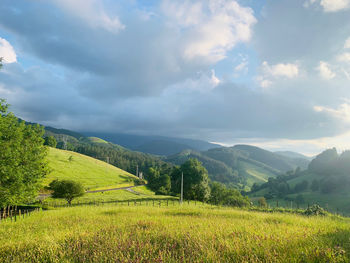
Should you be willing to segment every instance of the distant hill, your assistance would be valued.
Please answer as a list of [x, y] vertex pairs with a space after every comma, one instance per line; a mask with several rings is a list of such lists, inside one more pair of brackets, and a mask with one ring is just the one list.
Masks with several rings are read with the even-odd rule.
[[177, 165], [181, 165], [189, 159], [194, 158], [198, 159], [208, 171], [211, 180], [213, 180], [224, 183], [228, 184], [229, 183], [239, 183], [238, 173], [234, 171], [231, 167], [227, 166], [224, 162], [211, 158], [202, 153], [191, 150], [186, 150], [182, 152], [175, 155], [168, 156], [164, 161], [170, 162]]
[[307, 170], [294, 173], [290, 173], [285, 176], [280, 177], [273, 181], [261, 185], [249, 194], [250, 197], [255, 198], [263, 196], [268, 199], [269, 203], [275, 205], [278, 201], [280, 205], [286, 204], [290, 205], [294, 203], [294, 206], [298, 205], [304, 207], [308, 204], [312, 204], [317, 203], [333, 212], [343, 212], [350, 216], [350, 151], [346, 151], [339, 155], [334, 147], [325, 151], [314, 158], [310, 163]]
[[112, 133], [104, 133], [84, 132], [84, 136], [96, 136], [105, 140], [122, 146], [129, 149], [136, 151], [158, 155], [168, 156], [169, 155], [175, 154], [188, 149], [198, 151], [205, 151], [212, 148], [220, 147], [220, 145], [207, 142], [207, 141], [182, 138], [178, 138], [159, 136], [145, 136], [128, 134]]
[[44, 180], [44, 185], [48, 185], [53, 179], [69, 179], [81, 182], [86, 189], [91, 189], [105, 187], [118, 187], [134, 185], [134, 181], [137, 177], [123, 170], [99, 160], [74, 152], [62, 150], [50, 147], [48, 157], [49, 165], [51, 172]]
[[254, 146], [246, 145], [237, 145], [232, 148], [238, 150], [241, 154], [246, 156], [251, 159], [265, 164], [271, 167], [280, 171], [285, 172], [292, 170], [298, 167], [303, 168], [301, 169], [306, 169], [309, 163], [308, 159], [302, 159], [280, 155]]
[[309, 157], [299, 153], [291, 151], [275, 151], [274, 153], [282, 156], [295, 159], [300, 159], [311, 160], [315, 157]]
[[210, 149], [206, 151], [199, 152], [187, 150], [175, 155], [168, 156], [165, 160], [176, 164], [181, 164], [190, 158], [196, 158], [201, 161], [208, 171], [211, 179], [225, 183], [234, 183], [243, 188], [248, 189], [255, 183], [261, 184], [267, 182], [269, 177], [275, 177], [288, 171], [295, 170], [298, 166], [302, 169], [306, 169], [309, 161], [303, 159], [303, 161], [279, 155], [274, 153], [254, 146], [244, 145], [237, 145], [233, 147], [223, 147]]

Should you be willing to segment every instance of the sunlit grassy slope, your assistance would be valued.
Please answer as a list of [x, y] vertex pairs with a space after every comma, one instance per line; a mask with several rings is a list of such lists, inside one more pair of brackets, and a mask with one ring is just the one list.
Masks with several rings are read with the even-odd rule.
[[332, 217], [307, 217], [288, 214], [251, 212], [241, 210], [212, 208], [208, 206], [198, 207], [191, 205], [160, 207], [152, 207], [149, 202], [149, 206], [122, 206], [118, 205], [99, 207], [79, 207], [39, 212], [16, 222], [1, 222], [0, 227], [0, 262], [192, 262], [350, 262], [350, 220]]
[[135, 176], [123, 170], [99, 160], [80, 154], [74, 152], [61, 150], [53, 148], [49, 148], [49, 152], [48, 156], [49, 166], [52, 171], [44, 181], [44, 185], [48, 185], [53, 179], [69, 179], [81, 182], [86, 189], [105, 188], [111, 188], [134, 185]]
[[261, 184], [267, 182], [269, 177], [276, 177], [276, 174], [274, 174], [269, 171], [268, 170], [250, 163], [244, 161], [240, 161], [240, 164], [241, 172], [243, 172], [245, 177], [247, 180], [246, 184], [250, 187], [255, 183]]

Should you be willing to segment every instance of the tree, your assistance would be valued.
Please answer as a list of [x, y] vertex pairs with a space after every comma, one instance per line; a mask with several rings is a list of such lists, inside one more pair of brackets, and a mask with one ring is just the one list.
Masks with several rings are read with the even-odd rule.
[[3, 66], [3, 62], [2, 64], [3, 61], [3, 57], [0, 57], [0, 70]]
[[158, 168], [156, 168], [150, 167], [147, 174], [148, 183], [148, 187], [152, 190], [156, 192], [156, 194], [162, 194], [164, 195], [169, 194], [171, 187], [171, 179], [169, 175], [165, 174], [161, 175], [161, 170]]
[[267, 207], [267, 203], [265, 198], [264, 197], [260, 197], [258, 200], [258, 205], [261, 207]]
[[44, 138], [46, 139], [45, 140], [44, 145], [50, 146], [51, 147], [56, 148], [57, 144], [57, 142], [54, 136], [48, 136]]
[[208, 173], [207, 171], [197, 159], [190, 158], [178, 168], [173, 169], [171, 176], [172, 180], [172, 191], [177, 194], [180, 193], [181, 187], [180, 188], [181, 182], [181, 172], [184, 176], [184, 181], [183, 185], [184, 191], [184, 198], [187, 199], [192, 200], [207, 201], [210, 196], [210, 191]]
[[334, 178], [331, 178], [326, 180], [322, 183], [321, 188], [322, 193], [327, 194], [335, 192], [337, 189], [337, 184], [335, 182]]
[[308, 181], [304, 180], [301, 182], [296, 184], [294, 188], [294, 191], [297, 192], [301, 192], [307, 190], [309, 184]]
[[74, 181], [70, 180], [53, 180], [49, 185], [49, 189], [53, 190], [52, 197], [55, 198], [61, 198], [66, 200], [70, 206], [73, 199], [84, 195], [85, 191], [83, 185], [79, 182]]
[[320, 183], [319, 180], [315, 179], [312, 181], [311, 188], [311, 190], [315, 192], [316, 191], [318, 191], [320, 187]]
[[305, 200], [303, 195], [300, 194], [296, 196], [295, 201], [298, 205], [305, 203]]
[[248, 197], [243, 197], [239, 191], [235, 189], [227, 187], [224, 185], [220, 183], [216, 182], [212, 182], [210, 186], [211, 190], [211, 194], [210, 197], [209, 202], [216, 205], [225, 205], [238, 207], [249, 206], [250, 202]]
[[46, 158], [47, 150], [43, 145], [43, 141], [42, 137], [44, 133], [43, 127], [36, 125], [26, 125], [24, 121], [19, 121], [12, 113], [8, 112], [8, 104], [2, 99], [0, 99], [0, 187], [0, 207], [11, 205], [17, 205], [23, 203], [29, 202], [34, 200], [41, 186], [41, 180], [49, 171]]

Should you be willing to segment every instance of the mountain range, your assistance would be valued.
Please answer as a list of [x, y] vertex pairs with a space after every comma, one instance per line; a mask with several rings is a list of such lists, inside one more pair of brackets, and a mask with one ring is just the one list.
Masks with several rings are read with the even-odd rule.
[[137, 168], [145, 174], [150, 166], [155, 165], [161, 166], [168, 165], [180, 165], [190, 158], [195, 158], [202, 162], [203, 166], [208, 170], [209, 176], [212, 180], [227, 184], [231, 184], [238, 188], [248, 191], [255, 183], [260, 184], [267, 182], [270, 177], [274, 178], [286, 172], [297, 168], [306, 169], [309, 163], [308, 158], [300, 154], [292, 152], [273, 152], [262, 149], [258, 147], [247, 145], [238, 145], [231, 147], [223, 147], [219, 145], [200, 140], [154, 136], [145, 136], [122, 134], [106, 134], [88, 132], [80, 133], [64, 129], [58, 129], [51, 127], [46, 127], [46, 136], [52, 135], [57, 139], [59, 148], [64, 148], [79, 152], [102, 160], [108, 160], [112, 164], [131, 173], [135, 173]]

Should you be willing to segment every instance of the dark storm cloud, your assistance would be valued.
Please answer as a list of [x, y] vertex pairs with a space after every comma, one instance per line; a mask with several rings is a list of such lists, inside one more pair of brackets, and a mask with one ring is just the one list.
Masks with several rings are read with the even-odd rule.
[[[13, 110], [22, 118], [54, 126], [81, 130], [127, 132], [189, 137], [228, 142], [235, 138], [274, 138], [307, 139], [333, 135], [346, 131], [348, 123], [340, 121], [331, 114], [332, 110], [316, 111], [314, 106], [321, 106], [327, 109], [336, 109], [343, 98], [350, 97], [346, 84], [348, 80], [344, 77], [332, 83], [321, 80], [316, 69], [319, 61], [331, 59], [344, 44], [346, 33], [350, 38], [349, 24], [345, 18], [349, 13], [326, 14], [320, 10], [303, 7], [304, 1], [269, 1], [263, 15], [255, 28], [253, 42], [261, 63], [266, 60], [271, 65], [279, 63], [299, 63], [300, 73], [295, 79], [273, 79], [272, 88], [263, 89], [254, 84], [254, 78], [247, 84], [236, 84], [229, 80], [220, 82], [210, 70], [215, 67], [215, 59], [210, 56], [191, 59], [184, 57], [183, 51], [192, 31], [171, 25], [160, 13], [153, 14], [151, 19], [140, 16], [136, 10], [118, 13], [121, 22], [112, 24], [116, 28], [94, 26], [51, 1], [2, 0], [0, 4], [0, 28], [13, 35], [17, 44], [17, 51], [24, 56], [34, 56], [41, 66], [25, 68], [18, 63], [6, 64], [0, 75], [0, 97], [5, 97], [13, 106]], [[234, 45], [227, 48], [226, 38], [218, 40], [224, 42], [224, 51], [233, 49]], [[210, 45], [217, 39], [208, 37], [206, 44]], [[213, 26], [216, 32], [222, 28]]]

